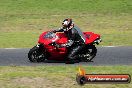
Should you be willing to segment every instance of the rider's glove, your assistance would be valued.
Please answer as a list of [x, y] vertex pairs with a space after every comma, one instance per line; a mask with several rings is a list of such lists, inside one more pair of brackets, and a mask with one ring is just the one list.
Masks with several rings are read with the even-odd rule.
[[61, 45], [57, 44], [54, 42], [52, 43], [51, 43], [48, 45], [55, 46], [57, 48], [61, 48]]
[[56, 30], [51, 31], [54, 33], [56, 33]]
[[57, 44], [56, 43], [55, 47], [59, 48], [63, 47], [61, 45]]
[[70, 47], [74, 42], [71, 40], [67, 40], [69, 41], [65, 44], [61, 44], [60, 47]]

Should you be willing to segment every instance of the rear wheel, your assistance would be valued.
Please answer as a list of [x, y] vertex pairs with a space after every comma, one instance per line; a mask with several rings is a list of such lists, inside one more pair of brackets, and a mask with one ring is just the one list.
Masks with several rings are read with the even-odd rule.
[[44, 52], [42, 52], [44, 51], [38, 48], [40, 47], [35, 46], [31, 49], [30, 50], [28, 54], [28, 57], [31, 62], [41, 62], [45, 60], [46, 58], [46, 56]]
[[85, 61], [86, 62], [90, 61], [96, 56], [97, 50], [95, 46], [96, 45], [91, 45], [87, 46], [84, 52], [81, 56], [82, 56], [81, 59], [81, 61]]

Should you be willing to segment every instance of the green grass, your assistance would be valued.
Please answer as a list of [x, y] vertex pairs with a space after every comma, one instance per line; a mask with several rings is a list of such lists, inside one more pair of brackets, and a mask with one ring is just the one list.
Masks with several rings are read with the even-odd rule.
[[[43, 87], [50, 88], [80, 88], [81, 86], [78, 85], [75, 80], [76, 75], [78, 71], [78, 66], [36, 66], [32, 67], [28, 66], [29, 67], [25, 66], [1, 66], [0, 69], [0, 84], [1, 88], [45, 88]], [[132, 70], [131, 72], [132, 66], [82, 66], [86, 71], [86, 73], [91, 74], [128, 74], [132, 75]], [[83, 86], [81, 87], [83, 88], [102, 88], [130, 88], [132, 87], [132, 83], [128, 84], [92, 84], [87, 84]]]
[[[23, 14], [27, 13], [31, 13], [29, 14], [36, 13], [50, 13], [48, 12], [52, 13], [56, 12], [62, 14], [59, 12], [71, 12], [69, 13], [76, 12], [80, 12], [80, 11], [96, 13], [100, 12], [103, 13], [121, 13], [119, 12], [127, 13], [131, 13], [131, 9], [132, 1], [130, 0], [77, 0], [79, 1], [73, 0], [64, 0], [66, 1], [58, 0], [49, 0], [51, 1], [43, 0], [1, 0], [0, 2], [1, 2], [0, 4], [1, 8], [1, 13], [6, 13], [4, 14], [11, 13], [25, 13]], [[2, 12], [3, 11], [4, 9], [4, 12]]]
[[6, 32], [4, 33], [0, 33], [0, 38], [1, 42], [0, 47], [6, 48], [7, 47], [11, 48], [14, 47], [20, 48], [34, 46], [36, 43], [37, 45], [37, 40], [39, 36], [39, 33], [31, 32]]
[[[34, 16], [38, 18], [24, 18], [24, 19], [20, 17], [20, 18], [16, 16], [16, 17], [13, 18], [18, 20], [11, 20], [4, 23], [3, 24], [0, 28], [1, 28], [0, 39], [1, 42], [0, 45], [1, 48], [8, 47], [31, 47], [37, 43], [38, 38], [41, 33], [41, 32], [45, 31], [49, 29], [56, 28], [60, 27], [61, 20], [66, 17], [60, 16], [55, 16], [48, 17], [44, 19], [36, 15]], [[131, 27], [132, 29], [131, 20], [130, 22], [131, 16], [129, 15], [123, 15], [116, 17], [118, 16], [102, 15], [104, 16], [100, 15], [94, 16], [95, 15], [77, 16], [72, 16], [71, 14], [71, 17], [75, 19], [75, 23], [83, 30], [81, 31], [91, 31], [97, 33], [98, 33], [102, 36], [103, 42], [100, 44], [104, 46], [115, 45], [122, 45], [131, 46], [132, 44], [132, 39], [131, 41], [132, 36], [131, 34], [132, 32]], [[6, 26], [7, 25], [9, 26]]]
[[[37, 44], [38, 39], [40, 34], [42, 33], [37, 31], [31, 32], [32, 31], [28, 32], [30, 31], [25, 32], [21, 31], [22, 32], [16, 31], [14, 32], [4, 32], [0, 33], [0, 38], [1, 44], [0, 42], [0, 47], [5, 48], [14, 48], [12, 47], [21, 48], [30, 47], [30, 48]], [[132, 31], [123, 31], [117, 32], [119, 31], [111, 30], [109, 33], [107, 30], [97, 31], [96, 29], [96, 33], [98, 33], [102, 35], [101, 37], [103, 41], [103, 42], [99, 44], [102, 46], [114, 46], [112, 45], [122, 46], [126, 45], [127, 46], [131, 46], [132, 44], [132, 39], [131, 41], [132, 35], [131, 36], [132, 32]]]
[[[72, 18], [77, 25], [84, 31], [92, 31], [101, 34], [103, 41], [100, 45], [115, 45], [132, 46], [132, 39], [131, 41], [132, 35], [132, 0], [0, 0], [0, 48], [13, 47], [18, 47], [22, 48], [27, 47], [31, 47], [36, 44], [39, 36], [42, 32], [53, 28], [55, 29], [61, 26], [62, 20], [68, 17]], [[38, 66], [30, 67], [22, 66], [18, 67], [12, 66], [11, 67], [7, 66], [0, 66], [0, 87], [3, 88], [52, 88], [66, 88], [64, 87], [71, 88], [80, 88], [80, 86], [76, 84], [75, 77], [77, 72], [78, 66]], [[116, 74], [121, 73], [123, 74], [128, 73], [132, 76], [132, 66], [83, 66], [86, 70], [87, 73], [92, 73], [96, 74], [101, 73], [101, 74], [110, 73]], [[132, 83], [128, 84], [107, 84], [103, 85], [99, 84], [97, 85], [93, 84], [87, 85], [82, 86], [82, 88], [132, 88]]]
[[111, 45], [131, 46], [132, 44], [132, 39], [131, 41], [132, 35], [131, 36], [132, 30], [132, 1], [130, 0], [77, 0], [79, 1], [73, 0], [66, 0], [64, 1], [60, 0], [0, 0], [0, 39], [1, 43], [0, 44], [0, 48], [11, 47], [31, 47], [37, 43], [38, 37], [41, 32], [51, 29], [55, 29], [61, 26], [61, 22], [66, 18], [69, 17], [73, 19], [76, 25], [77, 24], [82, 30], [83, 31], [92, 31], [96, 33], [100, 33], [102, 37], [103, 41], [103, 42], [100, 44], [104, 46]]

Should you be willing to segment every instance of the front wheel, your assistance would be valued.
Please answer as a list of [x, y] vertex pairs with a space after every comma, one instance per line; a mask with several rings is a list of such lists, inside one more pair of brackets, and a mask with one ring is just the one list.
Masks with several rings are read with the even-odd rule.
[[40, 49], [38, 48], [40, 47], [35, 46], [31, 49], [30, 50], [28, 54], [28, 57], [31, 62], [41, 62], [45, 60], [45, 56], [42, 50]]
[[82, 53], [83, 58], [82, 56], [81, 61], [85, 61], [86, 62], [90, 61], [96, 56], [97, 50], [95, 46], [96, 45], [91, 45], [87, 46], [83, 54]]

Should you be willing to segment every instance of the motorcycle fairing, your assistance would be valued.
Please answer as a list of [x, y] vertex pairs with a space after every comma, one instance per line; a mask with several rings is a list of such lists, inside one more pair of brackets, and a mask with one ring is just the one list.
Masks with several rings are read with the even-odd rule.
[[[53, 36], [55, 37], [50, 36], [52, 37], [47, 38], [43, 37], [49, 32], [43, 32], [40, 36], [38, 42], [39, 44], [43, 44], [47, 51], [48, 52], [50, 52], [51, 57], [49, 57], [49, 59], [53, 59], [53, 58], [57, 60], [61, 60], [62, 59], [63, 60], [65, 55], [67, 54], [67, 49], [65, 47], [61, 48], [57, 48], [53, 46], [49, 45], [50, 43], [55, 42], [58, 44], [65, 44], [68, 40], [65, 34], [63, 33], [56, 33], [56, 37], [54, 34]], [[100, 35], [92, 33], [93, 32], [85, 32], [81, 33], [81, 36], [84, 37], [85, 41], [85, 43], [86, 45], [92, 43], [93, 42], [98, 38], [100, 38]]]

